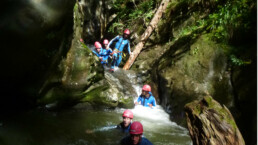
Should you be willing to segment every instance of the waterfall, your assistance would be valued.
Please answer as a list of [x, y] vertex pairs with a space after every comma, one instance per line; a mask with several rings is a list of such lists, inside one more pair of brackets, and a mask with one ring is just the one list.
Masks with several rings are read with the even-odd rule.
[[[170, 118], [169, 114], [163, 109], [163, 107], [157, 104], [153, 109], [152, 109], [148, 107], [144, 107], [140, 105], [136, 105], [133, 109], [131, 109], [134, 115], [135, 116], [140, 118], [144, 125], [145, 123], [146, 125], [147, 126], [152, 126], [156, 123], [158, 124], [156, 125], [169, 126], [173, 126], [182, 129], [186, 135], [188, 131], [184, 128], [171, 121]], [[105, 75], [107, 79], [111, 79], [116, 84], [122, 88], [133, 88], [134, 96], [134, 101], [135, 103], [138, 98], [138, 97], [141, 93], [142, 86], [144, 85], [141, 79], [141, 76], [134, 72], [135, 71], [129, 70], [125, 71], [120, 68], [119, 68], [113, 73], [108, 72], [108, 68], [105, 72]], [[117, 111], [115, 112], [120, 113], [122, 114], [124, 110], [128, 109], [126, 108], [119, 108], [115, 110]]]
[[[223, 55], [219, 53], [215, 53], [211, 59], [210, 58], [208, 73], [206, 77], [204, 79], [203, 83], [198, 87], [196, 88], [200, 91], [201, 90], [206, 93], [206, 94], [211, 95], [214, 97], [219, 101], [224, 104], [225, 103], [227, 107], [232, 107], [234, 104], [233, 89], [231, 81], [229, 72], [227, 70], [227, 60]], [[218, 98], [215, 97], [220, 97]]]

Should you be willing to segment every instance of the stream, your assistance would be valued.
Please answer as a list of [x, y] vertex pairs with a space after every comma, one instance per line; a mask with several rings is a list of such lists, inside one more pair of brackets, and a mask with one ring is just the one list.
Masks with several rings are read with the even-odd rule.
[[[121, 130], [116, 129], [116, 125], [122, 122], [122, 113], [127, 108], [105, 109], [83, 109], [71, 108], [67, 110], [58, 111], [47, 111], [47, 107], [17, 114], [8, 116], [0, 120], [0, 144], [3, 145], [104, 145], [118, 145], [120, 140], [127, 135], [119, 131]], [[191, 145], [192, 143], [187, 129], [170, 121], [169, 116], [159, 104], [155, 109], [144, 107], [138, 105], [131, 109], [134, 114], [134, 121], [139, 121], [143, 124], [144, 130], [144, 136], [155, 145]], [[111, 73], [105, 70], [105, 75], [108, 80], [121, 86], [128, 85], [134, 89], [138, 96], [141, 91], [141, 86], [137, 85], [139, 81], [134, 73], [126, 73], [119, 68], [115, 73]], [[133, 99], [136, 100], [137, 96]]]

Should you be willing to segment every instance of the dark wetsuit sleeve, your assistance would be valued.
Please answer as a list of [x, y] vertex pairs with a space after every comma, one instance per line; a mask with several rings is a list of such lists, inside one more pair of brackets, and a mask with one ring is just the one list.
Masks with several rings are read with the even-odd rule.
[[124, 137], [120, 142], [120, 145], [131, 145], [131, 143], [130, 136], [128, 136]]
[[140, 144], [138, 145], [153, 145], [147, 138], [143, 137]]

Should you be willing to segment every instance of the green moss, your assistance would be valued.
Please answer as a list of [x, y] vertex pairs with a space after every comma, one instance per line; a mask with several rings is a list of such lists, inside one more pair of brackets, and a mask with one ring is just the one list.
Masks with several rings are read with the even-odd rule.
[[78, 10], [78, 5], [79, 4], [75, 3], [74, 8], [74, 12]]
[[236, 131], [237, 127], [237, 126], [233, 118], [230, 117], [233, 115], [229, 114], [229, 113], [226, 108], [223, 107], [210, 96], [204, 96], [203, 100], [199, 102], [200, 101], [196, 101], [189, 103], [185, 105], [185, 108], [190, 108], [194, 111], [192, 112], [195, 116], [199, 116], [202, 112], [202, 110], [215, 110], [218, 114], [220, 116], [220, 120], [221, 122], [225, 121], [226, 123], [231, 125]]
[[57, 100], [59, 98], [57, 96], [53, 97], [53, 92], [54, 92], [52, 87], [51, 91], [50, 89], [47, 94], [42, 98], [38, 100], [38, 103], [41, 104], [46, 104], [51, 103]]
[[207, 108], [209, 109], [213, 109], [217, 111], [218, 111], [218, 112], [221, 116], [220, 118], [222, 122], [224, 120], [225, 121], [229, 124], [235, 129], [237, 129], [237, 126], [234, 120], [230, 118], [231, 116], [224, 107], [223, 107], [218, 103], [213, 100], [212, 97], [208, 96], [205, 96], [204, 99], [207, 103], [208, 104]]
[[202, 112], [200, 105], [196, 105], [195, 110], [195, 111], [197, 114], [201, 114]]
[[108, 85], [104, 86], [101, 86], [94, 89], [89, 92], [83, 95], [86, 96], [82, 99], [80, 100], [83, 102], [88, 102], [95, 105], [101, 105], [105, 106], [114, 107], [118, 105], [118, 102], [111, 102], [106, 96], [101, 94], [101, 93], [106, 91], [109, 87]]
[[90, 56], [88, 55], [92, 53], [92, 51], [90, 49], [85, 43], [81, 42], [80, 43], [82, 48], [85, 48], [83, 49], [84, 51], [82, 52], [86, 54], [84, 55]]
[[118, 106], [124, 108], [133, 108], [134, 106], [133, 101], [133, 97], [131, 97], [128, 99], [121, 98], [119, 101], [119, 102]]
[[205, 96], [204, 99], [206, 102], [208, 106], [206, 107], [210, 108], [214, 108], [215, 104], [214, 106], [213, 99], [209, 96]]
[[197, 116], [199, 116], [202, 112], [200, 104], [199, 105], [198, 101], [194, 101], [194, 102], [189, 103], [185, 105], [186, 107], [191, 108], [192, 108], [193, 112], [191, 112]]

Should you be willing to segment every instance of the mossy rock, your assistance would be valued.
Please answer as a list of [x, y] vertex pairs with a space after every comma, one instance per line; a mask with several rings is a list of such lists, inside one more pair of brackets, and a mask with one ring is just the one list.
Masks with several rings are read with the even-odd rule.
[[81, 100], [81, 102], [88, 102], [94, 106], [95, 107], [102, 107], [113, 108], [117, 107], [132, 108], [133, 106], [133, 96], [129, 97], [126, 97], [119, 89], [115, 87], [111, 87], [107, 81], [106, 80], [102, 80], [101, 82], [92, 86], [82, 94], [84, 94], [84, 96]]

